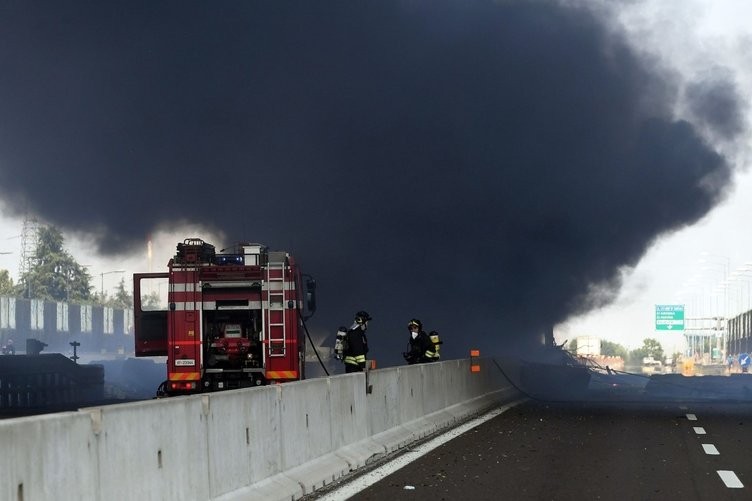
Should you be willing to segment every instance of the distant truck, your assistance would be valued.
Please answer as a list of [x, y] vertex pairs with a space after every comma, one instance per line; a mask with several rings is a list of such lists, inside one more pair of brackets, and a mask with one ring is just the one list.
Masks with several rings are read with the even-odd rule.
[[642, 367], [641, 372], [647, 375], [662, 374], [664, 371], [663, 365], [661, 361], [653, 359], [653, 357], [644, 357], [642, 363]]
[[674, 361], [672, 357], [669, 356], [665, 358], [664, 371], [666, 373], [673, 373], [674, 371]]

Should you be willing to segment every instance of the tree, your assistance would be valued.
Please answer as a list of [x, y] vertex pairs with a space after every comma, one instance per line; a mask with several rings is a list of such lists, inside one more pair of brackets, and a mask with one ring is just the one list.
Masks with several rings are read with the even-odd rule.
[[151, 293], [144, 295], [141, 300], [141, 308], [146, 311], [153, 310], [159, 310], [164, 309], [162, 300], [157, 292], [151, 292]]
[[643, 340], [643, 346], [630, 352], [630, 358], [636, 362], [641, 362], [642, 359], [646, 357], [651, 357], [655, 360], [663, 360], [664, 354], [663, 348], [656, 339], [648, 338]]
[[59, 230], [53, 227], [41, 226], [38, 231], [38, 243], [35, 250], [34, 261], [29, 270], [21, 278], [23, 297], [63, 301], [91, 301], [91, 292], [90, 277], [83, 266], [79, 264], [63, 246], [64, 238]]
[[628, 355], [628, 350], [623, 346], [617, 343], [612, 342], [604, 340], [601, 343], [601, 354], [605, 356], [616, 356], [620, 357], [624, 360], [626, 360]]
[[106, 297], [104, 304], [117, 309], [124, 309], [133, 308], [133, 296], [127, 290], [125, 284], [125, 279], [122, 277], [116, 289], [113, 297]]
[[13, 283], [13, 281], [8, 271], [4, 269], [0, 271], [0, 295], [8, 296], [12, 296], [16, 294], [16, 288]]

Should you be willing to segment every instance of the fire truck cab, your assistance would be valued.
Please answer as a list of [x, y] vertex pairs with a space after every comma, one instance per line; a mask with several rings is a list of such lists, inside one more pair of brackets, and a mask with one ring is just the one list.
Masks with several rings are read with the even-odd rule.
[[[303, 321], [312, 315], [315, 308], [315, 282], [307, 275], [305, 283], [292, 256], [285, 252], [269, 251], [264, 245], [243, 243], [216, 253], [213, 245], [198, 239], [188, 239], [177, 245], [177, 254], [168, 262], [168, 273], [134, 273], [134, 330], [136, 356], [166, 356], [167, 378], [158, 391], [158, 395], [176, 395], [237, 388], [304, 379], [305, 348]], [[167, 288], [167, 305], [157, 305], [154, 283], [166, 282]]]

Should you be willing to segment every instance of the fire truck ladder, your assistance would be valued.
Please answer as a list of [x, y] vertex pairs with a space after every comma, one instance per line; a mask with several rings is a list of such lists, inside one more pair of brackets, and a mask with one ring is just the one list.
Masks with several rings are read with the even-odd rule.
[[267, 267], [268, 307], [269, 322], [268, 329], [269, 357], [284, 357], [286, 354], [286, 344], [285, 303], [284, 297], [285, 291], [285, 262], [272, 262], [270, 258]]

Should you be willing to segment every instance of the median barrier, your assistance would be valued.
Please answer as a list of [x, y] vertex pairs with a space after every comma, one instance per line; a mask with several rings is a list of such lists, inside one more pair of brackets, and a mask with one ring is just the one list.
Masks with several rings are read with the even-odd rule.
[[61, 496], [78, 499], [174, 499], [269, 500], [296, 499], [334, 481], [369, 462], [517, 396], [514, 388], [492, 367], [493, 361], [480, 359], [486, 370], [471, 374], [469, 359], [376, 370], [264, 387], [83, 409], [77, 412], [0, 421], [0, 474], [2, 499], [55, 500]]
[[[91, 499], [131, 499], [140, 501], [174, 499], [209, 499], [208, 472], [208, 448], [205, 406], [207, 397], [199, 395], [188, 397], [146, 401], [85, 409], [82, 413], [89, 413], [92, 423], [88, 439], [97, 452], [98, 495]], [[69, 459], [74, 462], [78, 459], [73, 456]]]
[[75, 412], [66, 412], [28, 418], [19, 418], [0, 420], [0, 499], [9, 500], [97, 499], [98, 493], [97, 453], [95, 440], [91, 432], [91, 422], [88, 415]]
[[209, 458], [208, 464], [210, 491], [212, 497], [235, 490], [270, 477], [282, 470], [281, 451], [279, 444], [281, 388], [276, 385], [250, 389], [216, 393], [204, 396], [208, 401], [207, 437]]

